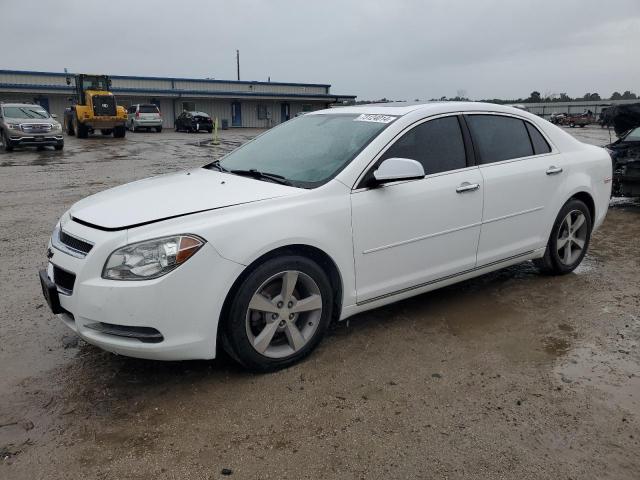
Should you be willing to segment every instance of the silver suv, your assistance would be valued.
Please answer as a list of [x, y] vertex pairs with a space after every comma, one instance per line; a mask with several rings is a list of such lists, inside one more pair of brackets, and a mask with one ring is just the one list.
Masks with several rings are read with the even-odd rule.
[[6, 151], [12, 151], [15, 146], [35, 146], [39, 147], [52, 146], [57, 150], [63, 150], [64, 142], [61, 124], [40, 105], [28, 103], [6, 103], [0, 102], [0, 146]]
[[149, 129], [153, 128], [158, 132], [162, 132], [162, 116], [158, 108], [155, 104], [136, 104], [129, 107], [127, 113], [128, 113], [127, 126], [130, 131], [134, 132], [142, 128]]

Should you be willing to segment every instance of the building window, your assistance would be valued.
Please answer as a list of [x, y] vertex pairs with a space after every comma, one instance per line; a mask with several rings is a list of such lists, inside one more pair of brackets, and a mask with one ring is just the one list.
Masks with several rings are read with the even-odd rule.
[[263, 120], [272, 118], [271, 117], [271, 109], [266, 105], [262, 104], [258, 104], [257, 109], [257, 116], [259, 120]]
[[196, 110], [195, 103], [196, 102], [182, 102], [182, 110], [185, 111], [194, 111]]

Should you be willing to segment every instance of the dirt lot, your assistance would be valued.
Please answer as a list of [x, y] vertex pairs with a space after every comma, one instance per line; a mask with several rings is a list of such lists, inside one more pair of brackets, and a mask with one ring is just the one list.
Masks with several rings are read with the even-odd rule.
[[[198, 146], [208, 135], [135, 133], [123, 140], [97, 137], [81, 141], [69, 137], [64, 152], [30, 150], [0, 154], [0, 286], [0, 479], [204, 479], [225, 477], [255, 479], [463, 478], [640, 479], [640, 202], [615, 200], [580, 269], [562, 278], [541, 276], [528, 263], [361, 315], [337, 326], [309, 360], [286, 371], [262, 376], [245, 373], [225, 357], [209, 362], [163, 363], [120, 358], [79, 341], [48, 310], [41, 297], [36, 272], [45, 262], [45, 244], [57, 219], [76, 199], [118, 184], [203, 163], [258, 133], [246, 130], [225, 132], [219, 150]], [[587, 142], [607, 144], [608, 134], [598, 128], [569, 130]]]

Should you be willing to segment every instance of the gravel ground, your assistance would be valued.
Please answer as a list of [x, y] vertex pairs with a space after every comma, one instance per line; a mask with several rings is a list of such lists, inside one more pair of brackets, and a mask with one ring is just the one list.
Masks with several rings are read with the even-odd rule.
[[[64, 152], [29, 150], [0, 154], [0, 285], [0, 479], [201, 479], [230, 478], [252, 479], [397, 478], [640, 479], [640, 261], [640, 202], [614, 198], [605, 223], [593, 239], [589, 254], [576, 272], [562, 278], [540, 276], [530, 262], [366, 313], [339, 324], [307, 362], [271, 375], [247, 374], [224, 356], [214, 361], [164, 363], [129, 359], [109, 354], [78, 340], [48, 310], [42, 299], [36, 273], [45, 262], [44, 250], [55, 221], [72, 203], [89, 194], [136, 179], [203, 164], [257, 134], [254, 130], [223, 131], [221, 147], [199, 146], [209, 135], [134, 133], [122, 140], [97, 136], [83, 141], [68, 137]], [[585, 142], [608, 144], [608, 133], [598, 128], [568, 130]]]

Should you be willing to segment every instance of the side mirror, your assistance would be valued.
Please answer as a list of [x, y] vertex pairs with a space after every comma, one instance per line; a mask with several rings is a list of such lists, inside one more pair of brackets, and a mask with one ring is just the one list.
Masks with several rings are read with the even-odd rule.
[[422, 164], [415, 160], [403, 158], [394, 158], [385, 159], [373, 173], [376, 183], [380, 184], [403, 180], [418, 179], [423, 178], [425, 174]]
[[57, 114], [51, 114], [51, 116], [53, 119], [57, 119], [58, 118]]

